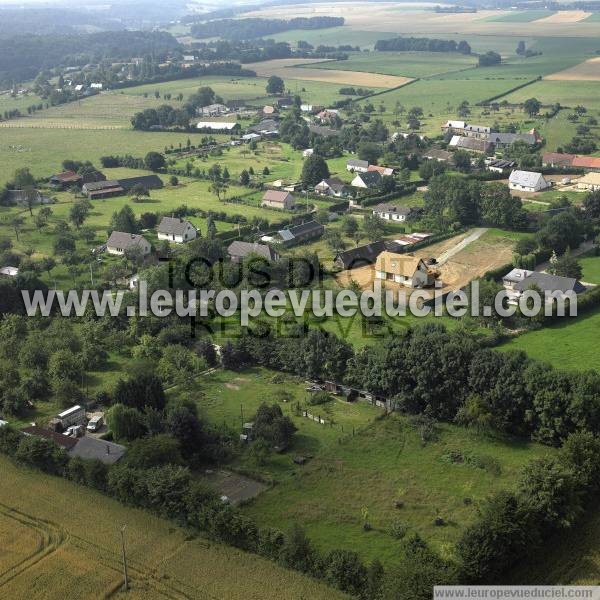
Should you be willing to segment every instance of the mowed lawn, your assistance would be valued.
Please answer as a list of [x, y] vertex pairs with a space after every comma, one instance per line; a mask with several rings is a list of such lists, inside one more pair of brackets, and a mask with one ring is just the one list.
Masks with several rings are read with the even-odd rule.
[[557, 323], [538, 330], [523, 334], [503, 344], [499, 350], [523, 350], [532, 358], [547, 362], [559, 369], [576, 370], [600, 369], [600, 355], [598, 351], [598, 341], [600, 337], [600, 309], [577, 317], [564, 317]]
[[0, 582], [3, 598], [50, 597], [48, 591], [60, 587], [62, 598], [96, 598], [114, 596], [123, 585], [120, 530], [124, 526], [131, 589], [127, 597], [153, 599], [183, 597], [201, 597], [252, 600], [291, 598], [340, 599], [347, 597], [320, 583], [261, 558], [200, 537], [195, 537], [171, 523], [138, 509], [130, 508], [85, 487], [18, 466], [1, 454], [0, 463], [3, 484], [0, 488], [0, 534], [3, 540], [3, 551], [0, 555]]

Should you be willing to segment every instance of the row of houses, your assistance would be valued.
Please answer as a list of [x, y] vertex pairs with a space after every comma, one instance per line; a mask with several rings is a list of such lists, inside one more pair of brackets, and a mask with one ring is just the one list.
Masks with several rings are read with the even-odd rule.
[[547, 152], [542, 155], [542, 163], [544, 167], [563, 168], [579, 168], [593, 172], [600, 172], [600, 157], [585, 156], [565, 153], [551, 152]]

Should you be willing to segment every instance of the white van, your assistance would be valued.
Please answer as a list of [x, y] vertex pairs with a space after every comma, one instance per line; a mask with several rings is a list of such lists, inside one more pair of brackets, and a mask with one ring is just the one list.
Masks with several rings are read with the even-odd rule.
[[87, 426], [87, 430], [91, 432], [97, 432], [103, 425], [103, 417], [101, 416], [94, 416], [89, 422]]

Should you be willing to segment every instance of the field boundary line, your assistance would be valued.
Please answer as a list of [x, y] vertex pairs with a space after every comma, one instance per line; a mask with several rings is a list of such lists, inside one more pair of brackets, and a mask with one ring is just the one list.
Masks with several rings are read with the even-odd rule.
[[514, 87], [502, 93], [487, 99], [481, 101], [476, 104], [476, 106], [484, 106], [502, 98], [514, 92], [524, 88], [528, 86], [541, 81], [543, 76], [539, 76], [534, 79]]

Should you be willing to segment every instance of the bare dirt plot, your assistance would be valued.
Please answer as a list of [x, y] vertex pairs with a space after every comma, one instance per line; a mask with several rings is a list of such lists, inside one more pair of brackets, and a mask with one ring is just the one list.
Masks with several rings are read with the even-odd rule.
[[389, 75], [328, 69], [322, 69], [297, 66], [300, 65], [325, 62], [321, 60], [291, 59], [277, 59], [275, 60], [248, 64], [244, 67], [255, 71], [259, 77], [268, 77], [274, 75], [287, 79], [295, 79], [309, 81], [320, 81], [328, 83], [367, 86], [381, 88], [395, 88], [410, 82], [410, 78]]
[[[443, 285], [439, 290], [443, 293], [463, 288], [472, 280], [483, 275], [490, 270], [506, 264], [511, 261], [513, 241], [492, 235], [488, 232], [468, 245], [442, 265], [438, 267], [432, 266], [440, 275], [440, 279]], [[340, 286], [346, 287], [354, 280], [363, 290], [372, 289], [375, 280], [373, 267], [367, 266], [340, 273], [336, 278]], [[417, 257], [425, 259], [431, 257], [437, 258], [447, 252], [467, 238], [470, 234], [466, 233], [425, 248], [414, 253]], [[392, 282], [385, 282], [386, 289], [401, 290], [406, 290], [407, 296], [411, 295], [411, 289]], [[433, 289], [430, 296], [433, 297]]]
[[541, 24], [566, 23], [575, 23], [586, 19], [592, 13], [581, 10], [574, 10], [572, 11], [559, 11], [552, 15], [534, 21], [534, 23]]
[[256, 480], [228, 471], [220, 470], [218, 471], [206, 472], [205, 477], [208, 482], [217, 489], [220, 495], [227, 496], [232, 505], [236, 505], [253, 498], [257, 496], [268, 488], [268, 486]]
[[600, 57], [594, 57], [574, 66], [559, 72], [545, 76], [544, 79], [558, 81], [600, 81]]

